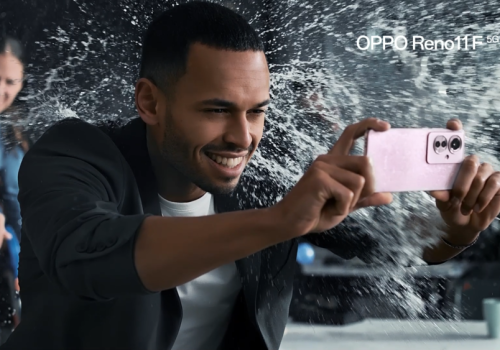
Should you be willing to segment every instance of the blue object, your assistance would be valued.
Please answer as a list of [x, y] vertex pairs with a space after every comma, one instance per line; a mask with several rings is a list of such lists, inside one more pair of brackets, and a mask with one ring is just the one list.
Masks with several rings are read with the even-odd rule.
[[12, 270], [14, 275], [14, 279], [18, 277], [18, 267], [19, 261], [20, 245], [16, 234], [14, 230], [11, 226], [6, 226], [6, 230], [13, 236], [10, 240], [5, 239], [4, 244], [6, 244], [9, 251], [9, 266]]
[[18, 175], [20, 167], [24, 154], [20, 146], [17, 147], [7, 152], [0, 137], [0, 176], [3, 181], [4, 188], [1, 197], [3, 205], [3, 213], [6, 218], [6, 222], [10, 224], [16, 233], [20, 236], [21, 226], [21, 221], [20, 206], [17, 198], [19, 192], [18, 179]]
[[297, 262], [303, 265], [307, 265], [312, 264], [315, 258], [315, 253], [314, 249], [312, 245], [308, 243], [300, 243], [298, 247], [297, 256], [296, 258]]

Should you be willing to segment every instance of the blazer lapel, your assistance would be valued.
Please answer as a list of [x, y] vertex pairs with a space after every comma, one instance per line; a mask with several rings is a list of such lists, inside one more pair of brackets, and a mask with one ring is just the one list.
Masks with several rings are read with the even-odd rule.
[[[246, 301], [248, 313], [250, 316], [252, 321], [257, 328], [259, 327], [256, 318], [256, 299], [258, 290], [261, 264], [261, 253], [258, 252], [247, 257], [240, 259], [235, 262], [239, 273], [244, 295]], [[237, 194], [231, 194], [233, 195], [221, 196], [214, 196], [214, 202], [217, 213], [229, 212], [243, 209], [239, 202]]]
[[[134, 174], [139, 191], [143, 208], [143, 212], [147, 214], [161, 215], [161, 211], [158, 194], [156, 180], [147, 147], [146, 128], [146, 124], [138, 117], [119, 130], [117, 135], [114, 135], [117, 144], [126, 160], [129, 164]], [[152, 348], [161, 349], [169, 349], [174, 343], [176, 336], [169, 332], [178, 333], [182, 319], [182, 307], [176, 287], [161, 292], [161, 312], [156, 331], [156, 345]]]
[[159, 201], [156, 180], [147, 147], [146, 136], [146, 125], [140, 118], [136, 118], [119, 130], [117, 135], [115, 135], [116, 142], [126, 160], [129, 164], [134, 174], [140, 195], [144, 213], [156, 215], [161, 215], [161, 211]]

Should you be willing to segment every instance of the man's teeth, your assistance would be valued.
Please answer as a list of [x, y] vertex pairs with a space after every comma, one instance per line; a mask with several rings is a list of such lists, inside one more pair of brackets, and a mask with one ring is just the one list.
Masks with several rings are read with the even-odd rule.
[[243, 157], [233, 158], [228, 158], [210, 154], [209, 157], [216, 162], [229, 168], [233, 168], [237, 166], [243, 161]]

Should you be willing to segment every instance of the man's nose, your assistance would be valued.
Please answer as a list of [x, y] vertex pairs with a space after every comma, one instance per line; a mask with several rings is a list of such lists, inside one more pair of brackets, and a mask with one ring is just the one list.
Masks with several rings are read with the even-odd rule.
[[239, 113], [232, 116], [228, 122], [227, 128], [224, 137], [224, 141], [236, 145], [238, 148], [247, 149], [251, 146], [252, 142], [252, 138], [250, 124], [247, 118], [246, 113]]

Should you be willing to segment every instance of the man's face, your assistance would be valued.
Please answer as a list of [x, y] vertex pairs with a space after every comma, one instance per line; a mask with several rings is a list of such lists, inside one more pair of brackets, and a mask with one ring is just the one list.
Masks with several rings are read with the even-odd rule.
[[157, 112], [165, 116], [160, 121], [162, 130], [161, 151], [163, 159], [167, 162], [188, 180], [203, 190], [216, 194], [228, 193], [234, 189], [246, 165], [258, 146], [263, 133], [265, 114], [269, 100], [269, 74], [267, 62], [264, 53], [251, 51], [237, 52], [214, 49], [200, 44], [196, 44], [191, 47], [188, 58], [186, 74], [180, 78], [175, 87], [174, 97], [166, 98], [166, 104], [160, 104], [158, 108], [165, 108]]

